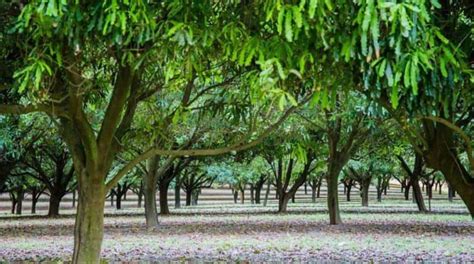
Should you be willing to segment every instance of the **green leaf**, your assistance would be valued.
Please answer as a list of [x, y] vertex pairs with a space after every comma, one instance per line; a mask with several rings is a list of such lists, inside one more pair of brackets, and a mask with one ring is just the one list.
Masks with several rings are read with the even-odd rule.
[[430, 0], [431, 4], [436, 8], [438, 8], [438, 9], [442, 7], [438, 0]]
[[301, 28], [303, 24], [303, 20], [302, 16], [301, 11], [298, 7], [294, 6], [292, 8], [294, 20], [298, 28]]
[[285, 10], [283, 9], [282, 8], [279, 12], [277, 20], [277, 30], [279, 34], [281, 34], [283, 30], [283, 21], [285, 14]]
[[440, 67], [441, 73], [444, 78], [447, 78], [448, 76], [448, 75], [446, 67], [446, 63], [443, 57], [441, 57], [440, 60]]
[[390, 101], [391, 99], [391, 104], [393, 108], [397, 108], [399, 103], [398, 88], [398, 86], [394, 85], [391, 90], [391, 94]]
[[404, 85], [406, 88], [410, 87], [410, 67], [411, 63], [407, 62], [405, 66], [404, 77]]
[[290, 42], [292, 42], [293, 38], [292, 21], [292, 14], [291, 10], [288, 10], [288, 12], [286, 12], [285, 19], [285, 35], [286, 39]]
[[416, 95], [418, 94], [418, 74], [418, 68], [415, 62], [413, 61], [412, 60], [411, 70], [410, 75], [411, 73], [410, 79], [411, 77], [411, 83], [413, 94]]
[[314, 18], [315, 13], [318, 2], [318, 0], [310, 0], [308, 12], [309, 16], [310, 19]]

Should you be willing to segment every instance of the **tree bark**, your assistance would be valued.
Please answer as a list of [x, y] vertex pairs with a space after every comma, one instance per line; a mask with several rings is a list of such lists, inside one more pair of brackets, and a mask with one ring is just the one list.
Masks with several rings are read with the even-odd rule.
[[352, 184], [351, 184], [347, 186], [346, 187], [346, 199], [349, 203], [351, 200], [351, 195], [350, 197], [352, 186]]
[[16, 209], [16, 213], [17, 215], [21, 215], [22, 213], [22, 206], [24, 198], [24, 192], [25, 191], [21, 190], [17, 192], [17, 198]]
[[369, 195], [370, 182], [370, 180], [367, 184], [367, 182], [363, 182], [361, 188], [361, 194], [362, 202], [362, 206], [367, 207], [368, 207], [369, 198], [368, 193]]
[[169, 215], [170, 213], [168, 203], [168, 191], [170, 182], [166, 180], [161, 180], [159, 186], [159, 196], [160, 214], [163, 215]]
[[175, 208], [180, 208], [181, 202], [181, 197], [180, 193], [181, 187], [180, 178], [180, 174], [179, 172], [176, 176], [175, 182], [176, 182], [174, 190], [175, 200]]
[[338, 185], [339, 181], [338, 178], [340, 171], [335, 168], [333, 169], [332, 169], [328, 172], [326, 182], [327, 180], [327, 191], [328, 189], [327, 200], [328, 208], [330, 220], [330, 224], [332, 225], [336, 225], [342, 223], [340, 215], [338, 197]]
[[192, 198], [192, 190], [186, 190], [186, 206], [191, 206]]
[[59, 216], [59, 211], [61, 199], [62, 199], [63, 195], [60, 194], [53, 191], [53, 192], [50, 193], [49, 205], [48, 212], [48, 217], [55, 217]]
[[267, 186], [265, 194], [263, 206], [267, 206], [270, 190], [271, 186], [271, 182], [269, 178], [267, 181]]
[[154, 230], [158, 225], [158, 215], [156, 201], [156, 196], [157, 176], [155, 172], [156, 170], [156, 166], [157, 160], [153, 160], [156, 158], [152, 158], [149, 165], [150, 169], [149, 169], [147, 174], [145, 174], [144, 185], [145, 209], [146, 226], [148, 230]]
[[101, 246], [103, 237], [103, 232], [104, 228], [103, 224], [104, 216], [105, 194], [106, 192], [102, 177], [95, 176], [90, 178], [85, 175], [79, 177], [88, 182], [85, 184], [79, 180], [79, 199], [74, 232], [74, 251], [72, 260], [74, 264], [85, 263], [98, 263], [100, 259]]
[[250, 198], [251, 204], [254, 204], [255, 202], [254, 188], [253, 184], [251, 185], [250, 186]]
[[121, 203], [122, 199], [123, 195], [122, 197], [121, 193], [118, 193], [116, 196], [116, 208], [117, 210], [121, 210]]

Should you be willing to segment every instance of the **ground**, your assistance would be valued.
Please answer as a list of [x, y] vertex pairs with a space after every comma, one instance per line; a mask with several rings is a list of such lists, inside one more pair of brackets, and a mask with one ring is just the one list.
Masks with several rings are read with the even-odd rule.
[[[129, 209], [118, 212], [109, 211], [105, 221], [106, 228], [102, 254], [107, 261], [146, 261], [150, 262], [169, 261], [188, 261], [195, 262], [232, 260], [241, 262], [268, 261], [378, 261], [470, 262], [474, 261], [474, 223], [460, 202], [450, 203], [443, 201], [435, 202], [436, 211], [429, 214], [414, 213], [412, 203], [404, 201], [392, 201], [379, 204], [374, 203], [370, 208], [361, 208], [358, 203], [342, 203], [344, 224], [337, 226], [327, 225], [328, 217], [324, 209], [324, 204], [297, 203], [289, 205], [290, 212], [286, 214], [275, 214], [276, 204], [265, 208], [260, 205], [205, 205], [174, 210], [175, 215], [160, 218], [160, 227], [152, 232], [146, 232], [142, 209]], [[69, 260], [72, 252], [74, 218], [70, 214], [58, 219], [30, 218], [3, 218], [0, 222], [0, 261], [37, 261], [46, 260], [57, 262]]]

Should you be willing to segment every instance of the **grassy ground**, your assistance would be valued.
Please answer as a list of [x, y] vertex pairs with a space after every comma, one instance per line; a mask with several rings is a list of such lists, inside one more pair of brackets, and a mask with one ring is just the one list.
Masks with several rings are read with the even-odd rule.
[[[462, 208], [444, 203], [436, 214], [415, 214], [411, 212], [411, 207], [404, 213], [404, 202], [394, 202], [362, 209], [354, 204], [342, 204], [345, 209], [357, 209], [364, 213], [348, 210], [342, 214], [344, 224], [339, 226], [328, 226], [327, 221], [328, 216], [322, 211], [314, 212], [318, 206], [311, 204], [299, 204], [289, 205], [292, 213], [279, 215], [268, 213], [275, 210], [274, 204], [267, 208], [245, 205], [228, 205], [224, 206], [210, 205], [175, 210], [178, 214], [160, 218], [160, 228], [152, 232], [147, 232], [144, 225], [144, 219], [138, 210], [130, 211], [131, 215], [107, 217], [105, 221], [106, 229], [102, 254], [107, 261], [142, 261], [146, 262], [175, 261], [191, 261], [196, 262], [225, 260], [242, 261], [388, 261], [426, 261], [430, 262], [447, 261], [474, 261], [474, 224], [469, 215], [462, 212]], [[32, 218], [0, 219], [0, 261], [42, 261], [47, 260], [56, 262], [67, 261], [72, 252], [74, 218], [70, 217], [56, 219]], [[450, 213], [453, 208], [462, 213]]]

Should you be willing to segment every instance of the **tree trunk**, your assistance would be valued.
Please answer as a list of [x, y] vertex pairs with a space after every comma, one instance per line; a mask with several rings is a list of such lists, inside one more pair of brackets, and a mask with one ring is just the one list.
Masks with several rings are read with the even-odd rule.
[[340, 170], [335, 169], [331, 169], [329, 173], [327, 175], [327, 191], [328, 189], [327, 197], [327, 201], [330, 220], [330, 224], [332, 225], [336, 225], [342, 223], [340, 216], [339, 206], [338, 199], [338, 177]]
[[62, 195], [57, 193], [53, 191], [51, 191], [50, 195], [48, 213], [48, 217], [55, 217], [59, 216], [60, 200], [61, 202], [62, 196]]
[[233, 193], [234, 203], [237, 204], [238, 198], [238, 191], [237, 190], [233, 190]]
[[427, 211], [426, 207], [424, 203], [423, 197], [421, 189], [417, 180], [416, 180], [412, 183], [413, 191], [413, 195], [414, 195], [417, 206], [420, 212], [425, 212]]
[[244, 204], [245, 200], [245, 189], [241, 189], [241, 198], [240, 196], [241, 200], [241, 204]]
[[74, 264], [85, 263], [99, 263], [100, 259], [101, 246], [103, 237], [104, 223], [104, 211], [106, 192], [102, 177], [88, 177], [85, 175], [80, 175], [79, 178], [83, 178], [82, 180], [87, 182], [81, 184], [81, 180], [79, 180], [79, 199], [74, 232], [74, 251], [72, 260]]
[[36, 206], [38, 199], [39, 198], [35, 198], [33, 195], [32, 199], [31, 210], [31, 214], [36, 214]]
[[17, 201], [16, 198], [12, 198], [11, 210], [11, 214], [14, 214], [16, 210]]
[[191, 206], [192, 192], [192, 190], [186, 190], [186, 206]]
[[22, 206], [24, 198], [24, 191], [22, 190], [17, 192], [17, 198], [16, 209], [16, 213], [17, 215], [21, 215], [22, 213]]
[[320, 180], [318, 184], [317, 189], [316, 198], [320, 198], [320, 194], [321, 190], [322, 180]]
[[352, 184], [351, 184], [347, 186], [346, 191], [346, 199], [349, 203], [351, 200], [350, 193], [351, 195]]
[[316, 185], [314, 181], [313, 184], [311, 186], [311, 198], [313, 203], [316, 203], [316, 197], [317, 183]]
[[271, 182], [269, 178], [267, 181], [267, 186], [264, 199], [264, 203], [263, 206], [267, 206], [270, 190], [271, 186]]
[[305, 182], [304, 185], [304, 194], [307, 195], [308, 194], [307, 191], [307, 182]]
[[159, 186], [159, 196], [160, 214], [163, 215], [169, 215], [170, 213], [168, 203], [168, 191], [170, 182], [165, 180], [161, 180]]
[[363, 182], [365, 183], [361, 183], [361, 190], [362, 206], [367, 207], [368, 205], [369, 200], [368, 196], [369, 192], [370, 182], [369, 183]]
[[255, 202], [254, 190], [254, 186], [252, 184], [250, 187], [250, 198], [251, 204], [254, 204]]
[[191, 194], [192, 201], [191, 202], [193, 206], [197, 206], [198, 204], [198, 199], [200, 191], [200, 189], [196, 189], [198, 190], [194, 190]]
[[152, 170], [145, 174], [144, 185], [145, 208], [145, 212], [146, 222], [147, 229], [152, 230], [158, 226], [158, 215], [156, 201], [156, 193], [157, 177], [155, 171], [156, 170]]
[[141, 181], [139, 189], [137, 196], [138, 196], [138, 202], [137, 207], [140, 208], [142, 207], [143, 197], [143, 181]]
[[404, 194], [405, 200], [407, 200], [408, 202], [409, 198], [410, 188], [411, 184], [407, 184], [404, 188]]
[[256, 204], [260, 204], [261, 202], [261, 192], [263, 185], [264, 184], [257, 184], [255, 190], [255, 202]]
[[122, 193], [117, 193], [116, 198], [116, 208], [117, 210], [121, 210], [121, 205], [122, 197], [123, 197]]
[[287, 211], [287, 205], [291, 197], [291, 194], [285, 193], [280, 193], [278, 202], [279, 200], [278, 212], [281, 213], [286, 213]]
[[174, 191], [175, 199], [175, 208], [180, 208], [181, 202], [181, 197], [180, 193], [181, 187], [180, 178], [180, 174], [179, 172], [176, 176], [175, 182], [176, 182]]

